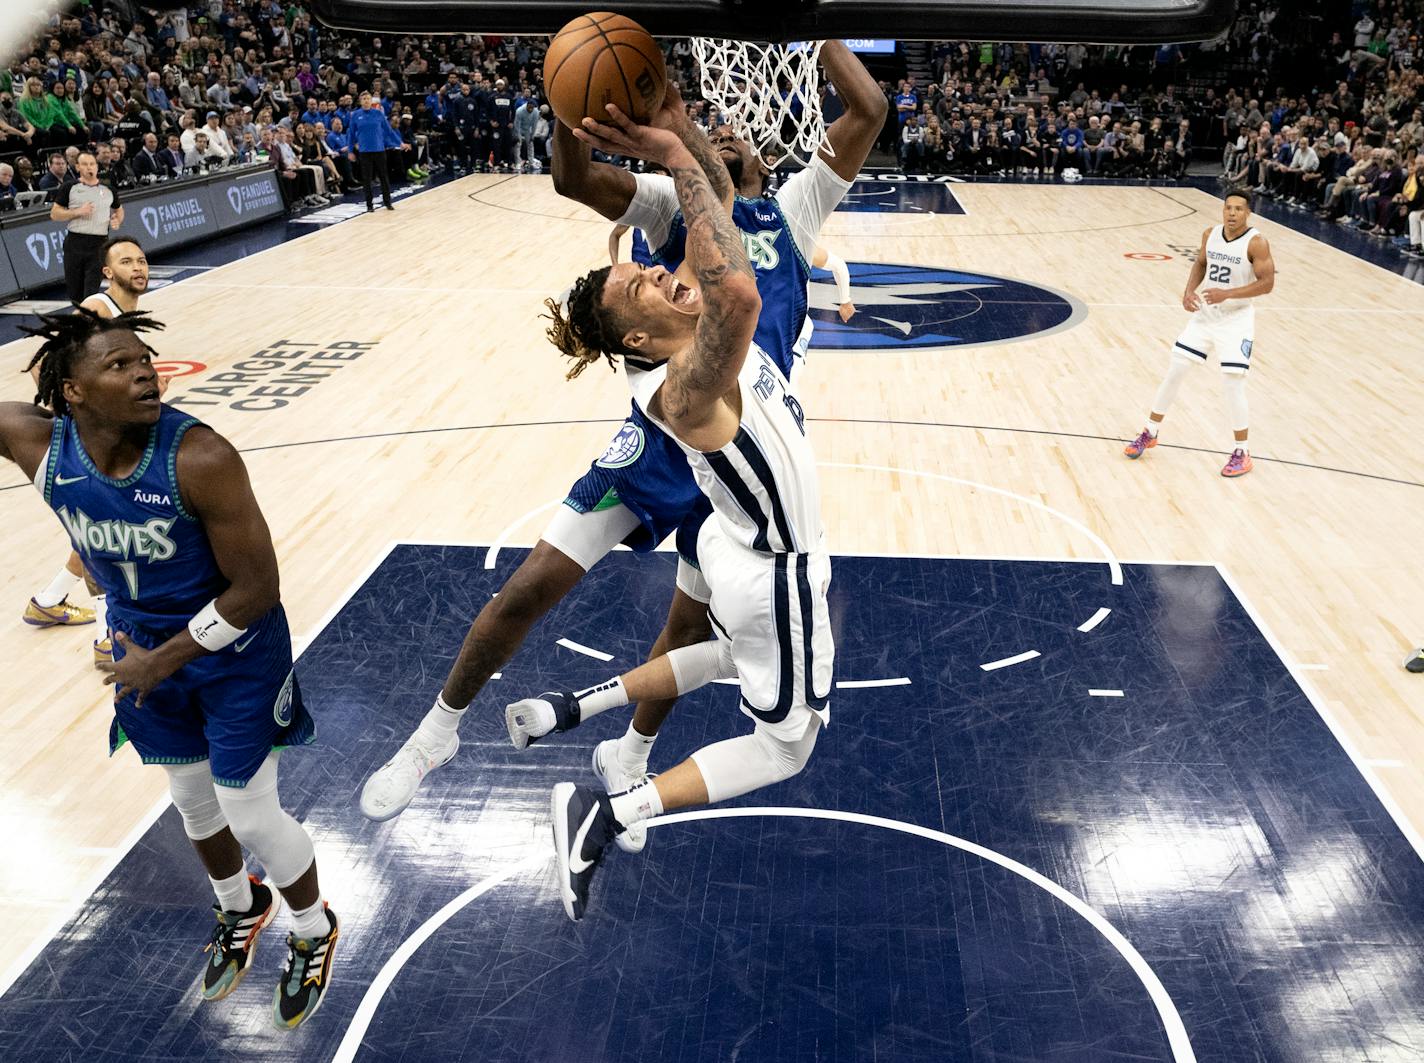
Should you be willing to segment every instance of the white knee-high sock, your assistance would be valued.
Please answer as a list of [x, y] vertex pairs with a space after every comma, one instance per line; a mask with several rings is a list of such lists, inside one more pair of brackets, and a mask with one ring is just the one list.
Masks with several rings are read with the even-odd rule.
[[[1176, 397], [1183, 381], [1193, 367], [1183, 359], [1173, 355], [1166, 375], [1161, 383], [1154, 399], [1153, 412], [1166, 413]], [[1155, 428], [1158, 422], [1148, 421], [1149, 430]]]
[[[1246, 394], [1246, 373], [1223, 375], [1223, 385], [1226, 395], [1233, 432], [1246, 431], [1249, 426], [1249, 409]], [[1247, 449], [1245, 442], [1233, 439], [1232, 448]]]

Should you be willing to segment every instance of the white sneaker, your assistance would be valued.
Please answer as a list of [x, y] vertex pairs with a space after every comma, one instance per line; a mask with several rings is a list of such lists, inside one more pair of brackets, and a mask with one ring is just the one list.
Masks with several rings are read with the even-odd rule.
[[[592, 757], [592, 769], [609, 794], [620, 793], [646, 781], [651, 776], [645, 775], [636, 778], [626, 775], [619, 756], [620, 739], [610, 739], [599, 743], [595, 748]], [[615, 843], [623, 852], [638, 853], [645, 847], [647, 836], [646, 823], [638, 822], [626, 827], [623, 832], [615, 836]]]
[[452, 735], [449, 746], [439, 751], [429, 750], [417, 740], [417, 735], [413, 734], [395, 755], [366, 781], [359, 802], [361, 812], [369, 819], [380, 822], [393, 818], [405, 810], [414, 798], [425, 776], [431, 771], [449, 762], [454, 756], [459, 747], [458, 735]]

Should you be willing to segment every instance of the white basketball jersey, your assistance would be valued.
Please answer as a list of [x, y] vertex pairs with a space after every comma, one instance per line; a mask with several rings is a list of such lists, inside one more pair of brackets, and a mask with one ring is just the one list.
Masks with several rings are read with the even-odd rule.
[[819, 483], [814, 454], [805, 433], [804, 414], [785, 377], [762, 349], [753, 343], [738, 378], [742, 409], [740, 428], [732, 441], [716, 452], [704, 453], [686, 445], [666, 423], [651, 415], [648, 407], [666, 379], [666, 362], [644, 371], [624, 361], [638, 407], [682, 447], [699, 487], [713, 505], [715, 517], [730, 539], [752, 550], [765, 554], [810, 553], [822, 550], [824, 538], [820, 506]]
[[[1235, 239], [1227, 240], [1224, 236], [1224, 225], [1212, 227], [1206, 242], [1206, 254], [1207, 272], [1202, 288], [1239, 288], [1255, 282], [1257, 278], [1248, 255], [1250, 242], [1259, 231], [1250, 226]], [[1232, 299], [1212, 307], [1202, 300], [1200, 312], [1206, 320], [1241, 320], [1246, 317], [1254, 318], [1254, 307], [1252, 299]]]

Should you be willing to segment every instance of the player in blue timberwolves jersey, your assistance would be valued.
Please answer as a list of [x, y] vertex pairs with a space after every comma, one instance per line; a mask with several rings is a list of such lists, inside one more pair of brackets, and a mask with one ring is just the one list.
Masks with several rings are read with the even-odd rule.
[[[705, 608], [710, 595], [692, 556], [696, 534], [710, 509], [677, 445], [648, 420], [635, 405], [609, 446], [575, 485], [525, 562], [476, 618], [437, 701], [399, 752], [368, 780], [361, 797], [362, 812], [374, 819], [390, 819], [409, 805], [426, 773], [456, 755], [458, 721], [492, 674], [513, 655], [532, 626], [618, 543], [647, 552], [674, 534], [679, 548], [677, 588], [665, 627], [651, 650], [652, 657], [711, 636]], [[834, 154], [822, 153], [782, 187], [775, 202], [762, 197], [766, 175], [747, 141], [725, 134], [715, 149], [690, 119], [672, 86], [655, 121], [678, 132], [741, 229], [764, 305], [755, 338], [785, 374], [805, 316], [808, 267], [820, 226], [848, 190], [885, 120], [886, 101], [862, 64], [840, 41], [827, 41], [821, 60], [847, 110], [826, 131]], [[591, 152], [564, 125], [556, 123], [551, 171], [556, 190], [618, 223], [643, 230], [660, 263], [646, 269], [648, 283], [668, 284], [681, 257], [677, 233], [685, 236], [671, 179], [592, 161]], [[648, 751], [673, 701], [641, 703], [625, 736], [599, 745], [593, 766], [610, 790], [646, 775]], [[637, 365], [636, 349], [613, 336], [602, 350], [616, 352], [630, 365]], [[618, 837], [624, 849], [642, 847], [641, 826]], [[696, 299], [696, 288], [677, 281], [676, 299]], [[572, 365], [571, 378], [598, 359], [596, 355]], [[556, 305], [553, 317], [568, 319]]]
[[[322, 900], [311, 838], [277, 801], [277, 749], [313, 741], [313, 726], [296, 683], [272, 540], [237, 452], [226, 440], [186, 413], [161, 404], [151, 350], [140, 335], [162, 326], [138, 312], [107, 319], [82, 309], [26, 330], [44, 340], [31, 365], [40, 369], [37, 404], [0, 403], [0, 456], [19, 464], [53, 510], [106, 595], [114, 659], [101, 667], [116, 690], [110, 752], [129, 741], [145, 763], [163, 766], [186, 831], [214, 886], [217, 919], [204, 964], [203, 997], [212, 1001], [231, 993], [250, 965], [257, 939], [285, 899], [293, 911], [287, 966], [277, 983], [272, 1014], [278, 1026], [295, 1027], [316, 1011], [327, 989], [338, 931], [336, 918]], [[267, 870], [269, 885], [247, 875], [240, 846], [246, 845]]]

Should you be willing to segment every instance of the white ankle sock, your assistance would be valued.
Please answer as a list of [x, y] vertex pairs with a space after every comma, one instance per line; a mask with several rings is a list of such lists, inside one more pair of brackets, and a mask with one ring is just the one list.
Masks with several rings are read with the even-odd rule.
[[107, 597], [104, 593], [93, 596], [93, 606], [95, 611], [96, 627], [98, 633], [96, 641], [102, 641], [110, 636], [107, 627]]
[[610, 680], [584, 690], [575, 692], [575, 696], [579, 704], [581, 720], [585, 720], [609, 709], [626, 706], [629, 700], [621, 677], [615, 677]]
[[325, 913], [323, 900], [319, 895], [317, 901], [309, 907], [301, 910], [292, 908], [293, 929], [297, 937], [310, 939], [325, 936], [330, 930], [330, 923]]
[[440, 748], [445, 746], [456, 733], [460, 722], [468, 707], [456, 709], [449, 706], [440, 695], [417, 729], [417, 735], [423, 737], [425, 744]]
[[254, 903], [250, 880], [245, 867], [237, 873], [222, 880], [209, 878], [221, 908], [228, 912], [248, 912]]
[[611, 803], [615, 819], [624, 827], [662, 814], [663, 806], [654, 781], [650, 780], [621, 794], [611, 795]]
[[1153, 421], [1149, 419], [1146, 424], [1146, 429], [1154, 439], [1158, 436], [1161, 425], [1161, 422]]
[[618, 756], [626, 774], [635, 778], [646, 774], [650, 751], [657, 735], [648, 736], [641, 734], [631, 722], [619, 741]]
[[38, 606], [45, 608], [51, 608], [61, 603], [73, 589], [80, 578], [69, 572], [67, 568], [62, 568], [45, 589], [36, 594], [33, 598]]

